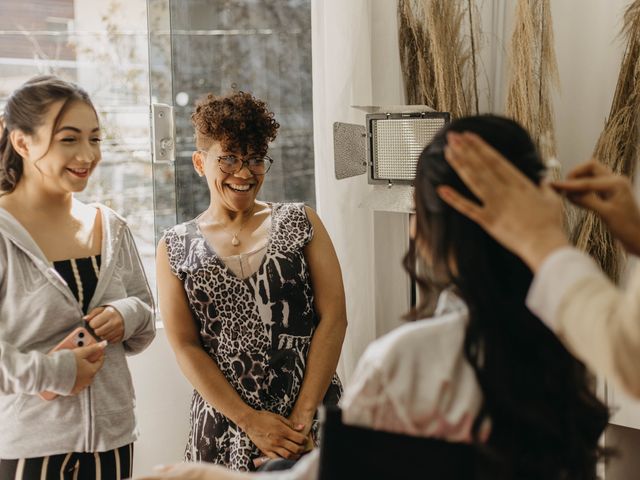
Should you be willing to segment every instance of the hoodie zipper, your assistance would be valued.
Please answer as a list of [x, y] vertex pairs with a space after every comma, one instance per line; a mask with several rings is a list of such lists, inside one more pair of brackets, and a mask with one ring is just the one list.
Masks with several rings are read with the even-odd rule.
[[[86, 414], [87, 422], [84, 431], [85, 439], [84, 437], [85, 451], [91, 452], [93, 446], [92, 431], [93, 433], [92, 423], [93, 421], [91, 395], [91, 386], [89, 385], [82, 394], [81, 403], [84, 403], [84, 409], [86, 409]], [[72, 294], [66, 283], [54, 267], [50, 267], [47, 272], [50, 281], [59, 286], [59, 282], [64, 285], [64, 289], [58, 288], [65, 297], [69, 299]], [[77, 300], [73, 297], [73, 303], [77, 308], [80, 315], [81, 321], [79, 326], [85, 326], [84, 313]]]

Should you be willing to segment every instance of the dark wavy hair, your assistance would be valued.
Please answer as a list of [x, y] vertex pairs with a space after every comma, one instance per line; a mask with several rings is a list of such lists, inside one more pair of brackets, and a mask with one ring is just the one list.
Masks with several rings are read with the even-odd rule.
[[436, 192], [438, 185], [449, 185], [469, 198], [477, 200], [446, 161], [444, 155], [447, 131], [474, 132], [495, 148], [535, 183], [539, 183], [544, 166], [528, 133], [514, 121], [497, 116], [484, 115], [456, 119], [436, 135], [420, 156], [415, 181], [416, 235], [405, 261], [409, 274], [425, 289], [442, 286], [416, 273], [416, 251], [426, 247], [431, 257], [431, 275], [452, 286], [468, 307], [469, 319], [464, 342], [464, 352], [475, 373], [483, 394], [483, 404], [472, 428], [477, 441], [482, 421], [489, 419], [492, 426], [487, 448], [496, 455], [518, 479], [596, 479], [596, 462], [605, 453], [597, 444], [608, 422], [609, 412], [593, 393], [592, 380], [583, 364], [570, 354], [552, 332], [525, 307], [525, 298], [532, 280], [532, 273], [522, 261], [499, 244], [476, 224], [457, 212], [440, 199]]
[[239, 91], [223, 96], [216, 96], [211, 93], [196, 103], [196, 109], [191, 118], [196, 131], [196, 144], [198, 149], [206, 149], [210, 147], [212, 141], [219, 141], [225, 149], [235, 152], [239, 152], [246, 155], [249, 151], [260, 154], [266, 154], [269, 143], [276, 139], [279, 124], [274, 117], [274, 113], [269, 110], [265, 102], [256, 98], [249, 93]]
[[53, 76], [45, 75], [31, 78], [15, 91], [8, 99], [4, 110], [2, 122], [3, 126], [0, 142], [0, 194], [10, 193], [15, 189], [23, 174], [23, 159], [14, 149], [10, 139], [10, 131], [19, 130], [29, 135], [33, 135], [44, 122], [46, 114], [53, 103], [60, 101], [64, 102], [54, 121], [52, 132], [56, 130], [63, 115], [73, 102], [82, 101], [96, 111], [86, 91], [74, 84]]

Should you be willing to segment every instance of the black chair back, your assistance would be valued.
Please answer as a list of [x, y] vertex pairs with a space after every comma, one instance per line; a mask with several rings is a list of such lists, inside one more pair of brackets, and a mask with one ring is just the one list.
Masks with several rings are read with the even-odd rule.
[[420, 479], [455, 480], [504, 479], [509, 478], [492, 467], [490, 473], [487, 461], [474, 445], [448, 442], [436, 439], [397, 434], [353, 426], [345, 425], [342, 421], [341, 410], [337, 407], [325, 407], [320, 442], [320, 457], [319, 480], [390, 479]]

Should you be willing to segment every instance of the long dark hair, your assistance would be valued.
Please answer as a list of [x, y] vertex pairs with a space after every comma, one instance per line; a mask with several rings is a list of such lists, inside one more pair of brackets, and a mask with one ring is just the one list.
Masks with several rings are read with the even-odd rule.
[[598, 445], [599, 438], [608, 422], [609, 412], [592, 391], [592, 383], [585, 366], [569, 353], [552, 332], [525, 307], [525, 300], [533, 274], [520, 259], [501, 246], [477, 225], [444, 203], [435, 192], [438, 185], [449, 185], [469, 198], [476, 199], [444, 159], [447, 131], [475, 132], [508, 159], [530, 179], [538, 184], [544, 168], [533, 142], [525, 130], [514, 121], [496, 116], [484, 115], [458, 119], [442, 130], [424, 150], [419, 159], [415, 181], [416, 237], [405, 263], [411, 276], [427, 287], [431, 282], [415, 273], [415, 252], [423, 246], [430, 252], [432, 270], [440, 279], [445, 278], [467, 305], [469, 317], [464, 344], [464, 354], [474, 370], [483, 394], [483, 404], [474, 424], [474, 434], [477, 440], [481, 424], [489, 418], [492, 427], [487, 446], [506, 463], [517, 479], [596, 479], [596, 463], [602, 452]]
[[29, 135], [33, 135], [38, 127], [44, 123], [45, 116], [52, 104], [59, 101], [64, 101], [62, 107], [55, 118], [52, 132], [55, 131], [62, 116], [71, 104], [75, 101], [82, 101], [96, 111], [86, 91], [76, 85], [53, 76], [37, 76], [27, 81], [10, 96], [6, 104], [0, 127], [4, 127], [0, 139], [0, 194], [10, 193], [15, 189], [23, 174], [23, 159], [14, 149], [10, 139], [10, 131], [19, 130]]

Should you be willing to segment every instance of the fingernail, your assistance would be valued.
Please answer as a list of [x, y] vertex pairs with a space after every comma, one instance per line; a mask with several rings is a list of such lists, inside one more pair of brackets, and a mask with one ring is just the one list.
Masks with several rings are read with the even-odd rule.
[[304, 424], [298, 424], [297, 429], [302, 429], [304, 428]]
[[108, 344], [107, 340], [103, 340], [97, 344], [99, 345], [99, 346], [103, 348], [107, 346]]

